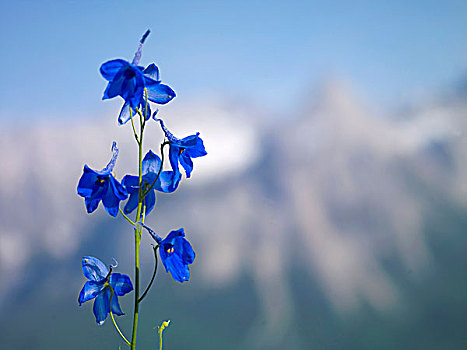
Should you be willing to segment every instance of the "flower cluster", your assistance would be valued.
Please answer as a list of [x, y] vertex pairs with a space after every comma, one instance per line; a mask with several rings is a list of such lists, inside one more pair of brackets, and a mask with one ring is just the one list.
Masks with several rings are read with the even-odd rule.
[[[151, 103], [162, 105], [169, 103], [176, 95], [172, 88], [161, 82], [159, 69], [153, 62], [145, 67], [139, 65], [145, 40], [149, 34], [149, 29], [143, 36], [132, 61], [121, 59], [115, 59], [105, 62], [100, 68], [100, 73], [108, 83], [102, 99], [111, 99], [119, 96], [124, 100], [118, 116], [118, 125], [124, 125], [131, 120], [132, 131], [139, 149], [138, 175], [127, 174], [119, 181], [114, 173], [119, 151], [115, 141], [112, 145], [112, 155], [108, 164], [101, 170], [95, 170], [84, 164], [83, 173], [78, 183], [77, 194], [83, 198], [87, 212], [92, 213], [97, 209], [101, 201], [106, 212], [113, 217], [121, 216], [133, 226], [136, 246], [140, 245], [142, 232], [145, 228], [156, 243], [154, 250], [156, 262], [153, 278], [142, 296], [139, 291], [139, 249], [135, 249], [135, 288], [132, 283], [129, 276], [111, 271], [117, 266], [108, 267], [97, 258], [86, 256], [82, 258], [82, 267], [84, 275], [88, 280], [83, 286], [78, 299], [79, 305], [94, 299], [93, 311], [98, 325], [103, 324], [109, 313], [119, 334], [131, 348], [135, 350], [137, 322], [138, 318], [134, 317], [132, 340], [127, 340], [114, 321], [113, 315], [124, 315], [117, 299], [134, 290], [136, 316], [139, 304], [149, 291], [157, 271], [157, 250], [167, 273], [170, 273], [175, 281], [182, 282], [188, 281], [190, 277], [189, 265], [195, 261], [195, 253], [191, 245], [185, 237], [185, 232], [183, 228], [172, 231], [163, 239], [144, 223], [155, 207], [158, 192], [169, 194], [175, 192], [180, 184], [183, 175], [179, 168], [180, 164], [184, 170], [186, 178], [190, 178], [193, 171], [193, 159], [207, 155], [203, 141], [197, 133], [178, 139], [168, 129], [162, 119], [156, 117], [158, 110], [152, 114]], [[160, 125], [163, 141], [160, 147], [160, 156], [149, 149], [143, 157], [143, 133], [146, 125], [152, 119]], [[170, 168], [164, 170], [164, 161], [167, 156]], [[165, 146], [169, 146], [168, 155], [164, 155]], [[135, 126], [139, 123], [139, 136]], [[121, 206], [121, 201], [127, 201]]]

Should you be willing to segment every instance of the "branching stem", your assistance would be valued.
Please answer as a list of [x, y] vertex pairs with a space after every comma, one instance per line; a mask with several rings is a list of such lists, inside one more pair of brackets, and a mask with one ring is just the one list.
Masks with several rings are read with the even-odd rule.
[[117, 331], [122, 338], [125, 342], [126, 344], [130, 346], [130, 343], [123, 334], [119, 328], [114, 318], [112, 311], [111, 304], [112, 298], [114, 294], [114, 289], [111, 287], [113, 286], [108, 285], [108, 288], [110, 288], [111, 294], [109, 301], [109, 310], [112, 321]]
[[130, 117], [133, 131], [134, 135], [135, 138], [137, 143], [138, 143], [139, 146], [140, 142], [140, 141], [138, 136], [136, 130], [134, 122], [132, 109], [133, 108], [129, 107], [130, 111]]
[[155, 265], [152, 277], [146, 289], [142, 295], [139, 299], [138, 302], [142, 303], [141, 302], [147, 294], [149, 291], [155, 279], [157, 271], [158, 265], [157, 250], [159, 246], [158, 244], [157, 246], [153, 247], [154, 252], [155, 264]]
[[120, 207], [119, 210], [119, 211], [129, 223], [133, 226], [135, 226], [135, 224], [124, 212]]

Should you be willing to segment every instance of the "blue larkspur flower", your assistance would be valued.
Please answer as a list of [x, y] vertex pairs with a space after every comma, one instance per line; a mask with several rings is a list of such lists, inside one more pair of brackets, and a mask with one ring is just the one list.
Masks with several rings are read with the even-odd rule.
[[199, 133], [185, 137], [186, 138], [180, 139], [176, 138], [166, 127], [162, 119], [153, 118], [157, 121], [159, 121], [164, 133], [170, 144], [169, 154], [169, 158], [172, 168], [176, 174], [179, 172], [179, 168], [178, 164], [180, 163], [185, 170], [187, 178], [189, 178], [193, 169], [193, 163], [192, 158], [201, 157], [207, 155], [204, 145], [203, 140], [199, 137]]
[[118, 155], [118, 150], [115, 140], [112, 145], [112, 150], [113, 154], [111, 159], [107, 166], [103, 170], [99, 171], [94, 170], [85, 165], [77, 187], [78, 196], [79, 195], [85, 198], [85, 204], [88, 213], [91, 213], [97, 209], [98, 205], [101, 200], [106, 211], [112, 216], [116, 217], [119, 210], [119, 202], [127, 198], [128, 194], [124, 187], [115, 179], [111, 173], [115, 165]]
[[[122, 59], [118, 59], [110, 60], [101, 65], [100, 72], [105, 79], [109, 82], [103, 95], [103, 99], [109, 99], [120, 95], [125, 101], [118, 120], [120, 124], [126, 123], [130, 117], [129, 108], [131, 107], [134, 113], [136, 108], [140, 107], [145, 108], [145, 100], [144, 89], [147, 88], [147, 96], [148, 100], [156, 103], [163, 104], [167, 103], [175, 97], [175, 93], [169, 86], [162, 84], [159, 79], [159, 71], [156, 65], [152, 64], [145, 68], [138, 65], [141, 57], [142, 46], [150, 31], [148, 30], [143, 36], [140, 41], [138, 49], [131, 63]], [[149, 112], [146, 116], [150, 116]]]
[[189, 280], [190, 274], [189, 265], [193, 263], [195, 259], [195, 253], [190, 243], [185, 238], [184, 228], [172, 231], [163, 239], [147, 226], [141, 223], [138, 223], [148, 230], [149, 233], [158, 244], [160, 248], [160, 256], [167, 273], [170, 272], [173, 278], [177, 281], [182, 283]]
[[[152, 188], [145, 197], [146, 215], [148, 215], [154, 207], [156, 201], [155, 190], [166, 193], [174, 192], [177, 188], [181, 177], [179, 173], [177, 177], [173, 171], [161, 171], [161, 161], [159, 156], [155, 154], [150, 150], [145, 156], [142, 163], [142, 188], [145, 189], [153, 183], [160, 170], [160, 174]], [[124, 208], [124, 212], [127, 214], [132, 212], [138, 205], [139, 187], [139, 176], [125, 175], [122, 181], [122, 184], [130, 195], [129, 199]]]
[[[106, 319], [110, 309], [108, 304], [111, 304], [111, 309], [113, 314], [120, 316], [124, 314], [121, 309], [118, 300], [118, 296], [122, 296], [133, 290], [133, 287], [130, 278], [126, 275], [112, 272], [112, 267], [110, 270], [97, 258], [87, 256], [82, 258], [82, 267], [84, 276], [89, 279], [84, 285], [79, 295], [78, 300], [80, 306], [85, 302], [94, 299], [93, 311], [98, 325], [102, 325]], [[110, 285], [114, 291], [111, 301], [111, 290], [109, 287]]]
[[[143, 72], [145, 79], [145, 86], [147, 90], [147, 100], [159, 104], [165, 104], [171, 101], [177, 94], [167, 85], [161, 83], [158, 67], [153, 63], [144, 68]], [[126, 102], [123, 105], [119, 114], [118, 121], [119, 125], [122, 125], [126, 123], [130, 120], [130, 108], [134, 117], [137, 113], [135, 109], [130, 107], [130, 103]], [[146, 103], [144, 92], [139, 104], [139, 107], [145, 117], [146, 120], [151, 117], [151, 110], [149, 102]]]

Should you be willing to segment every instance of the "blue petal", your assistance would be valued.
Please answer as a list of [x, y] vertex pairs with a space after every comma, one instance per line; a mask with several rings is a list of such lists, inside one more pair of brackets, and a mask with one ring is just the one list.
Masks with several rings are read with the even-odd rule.
[[109, 313], [109, 306], [110, 290], [109, 288], [105, 288], [101, 293], [99, 293], [95, 299], [93, 307], [93, 311], [98, 325], [102, 325], [107, 317]]
[[145, 76], [144, 79], [145, 86], [147, 90], [148, 101], [149, 100], [155, 103], [161, 104], [165, 104], [171, 101], [176, 95], [174, 91], [169, 86], [160, 83], [152, 79]]
[[150, 78], [151, 78], [157, 82], [159, 82], [160, 81], [159, 70], [157, 66], [153, 63], [152, 63], [145, 68], [143, 72], [144, 75], [149, 77]]
[[131, 118], [130, 111], [129, 103], [127, 102], [125, 102], [122, 107], [118, 118], [118, 124], [121, 125], [125, 124]]
[[155, 173], [157, 174], [160, 168], [161, 164], [161, 160], [158, 155], [157, 155], [150, 150], [149, 150], [145, 156], [142, 163], [142, 174], [146, 174], [150, 172]]
[[156, 181], [155, 189], [161, 192], [167, 193], [171, 193], [175, 191], [178, 187], [179, 183], [181, 179], [181, 173], [177, 171], [176, 172], [172, 171], [163, 171], [160, 175], [160, 176], [157, 182]]
[[80, 306], [85, 302], [92, 299], [96, 297], [99, 292], [104, 288], [104, 283], [102, 283], [91, 281], [87, 281], [84, 285], [79, 295], [78, 301]]
[[77, 188], [78, 195], [82, 196], [83, 197], [89, 197], [97, 188], [96, 184], [97, 176], [96, 172], [88, 167], [89, 166], [85, 165], [83, 171], [83, 173], [79, 181]]
[[87, 212], [90, 213], [94, 212], [97, 208], [101, 199], [101, 198], [96, 199], [94, 198], [85, 198], [85, 204]]
[[174, 172], [178, 172], [179, 170], [179, 168], [178, 163], [179, 165], [180, 148], [177, 146], [173, 144], [170, 144], [169, 151], [169, 159], [172, 169]]
[[145, 210], [146, 217], [151, 212], [155, 205], [156, 201], [155, 191], [153, 189], [149, 191], [150, 192], [146, 195], [145, 199], [146, 211]]
[[139, 195], [138, 191], [134, 191], [132, 192], [131, 193], [129, 199], [126, 203], [124, 209], [124, 213], [127, 214], [131, 213], [132, 211], [136, 209], [138, 205]]
[[187, 148], [185, 152], [189, 157], [194, 158], [201, 157], [207, 155], [207, 153], [204, 146], [203, 140], [199, 137], [198, 136], [197, 141], [195, 146], [191, 148]]
[[99, 282], [105, 279], [109, 272], [108, 268], [98, 259], [94, 257], [88, 256], [82, 257], [82, 267], [84, 276], [90, 280], [95, 282]]
[[129, 276], [123, 274], [117, 273], [112, 273], [110, 277], [110, 279], [109, 283], [113, 288], [116, 295], [121, 296], [125, 295], [133, 290], [133, 286]]
[[143, 75], [139, 70], [134, 79], [128, 80], [126, 84], [124, 84], [124, 92], [122, 95], [123, 98], [130, 103], [130, 106], [134, 109], [139, 106], [144, 95], [144, 82]]
[[166, 237], [164, 240], [164, 242], [169, 243], [173, 245], [175, 244], [175, 240], [180, 237], [185, 237], [184, 229], [183, 228], [179, 228], [181, 229], [171, 231]]
[[190, 272], [188, 266], [184, 264], [181, 258], [178, 254], [173, 253], [169, 254], [164, 250], [160, 250], [161, 259], [166, 269], [166, 272], [170, 272], [173, 278], [177, 281], [181, 283], [188, 281], [190, 276]]
[[182, 255], [183, 260], [185, 264], [192, 264], [194, 261], [196, 256], [194, 251], [191, 245], [187, 239], [182, 238], [179, 240], [182, 245], [183, 245], [182, 250], [183, 254]]
[[126, 192], [122, 185], [121, 185], [111, 176], [108, 187], [107, 191], [103, 197], [102, 200], [104, 207], [109, 214], [110, 215], [116, 217], [118, 213], [119, 204], [120, 200], [124, 200], [127, 196]]
[[106, 88], [104, 92], [103, 99], [108, 99], [113, 98], [117, 96], [121, 96], [128, 102], [123, 95], [129, 92], [124, 90], [130, 88], [134, 92], [135, 84], [134, 79], [135, 81], [136, 74], [135, 70], [132, 65], [127, 65], [121, 68], [114, 77], [109, 83]]
[[85, 198], [85, 202], [86, 208], [88, 213], [91, 213], [97, 209], [99, 203], [106, 192], [109, 186], [109, 182], [108, 179], [102, 179], [105, 181], [100, 185], [96, 185], [93, 191], [90, 196], [86, 197]]
[[196, 147], [197, 144], [199, 139], [199, 133], [198, 133], [194, 135], [190, 135], [182, 139], [178, 140], [175, 144], [180, 147], [187, 148], [191, 148]]
[[139, 189], [139, 178], [138, 176], [130, 175], [125, 175], [122, 181], [122, 184], [128, 192], [132, 192]]
[[[120, 307], [118, 300], [118, 296], [114, 294], [111, 300], [111, 309], [113, 314], [119, 316], [125, 315], [124, 314]], [[109, 296], [110, 297], [111, 295], [111, 291]]]
[[136, 66], [129, 65], [119, 71], [108, 85], [104, 93], [103, 99], [109, 99], [120, 95], [133, 109], [137, 107], [143, 97], [144, 85], [143, 74]]
[[112, 81], [113, 80], [115, 76], [121, 68], [129, 64], [130, 63], [122, 59], [115, 59], [106, 62], [102, 64], [100, 68], [100, 72], [104, 78], [108, 81]]
[[121, 185], [111, 174], [110, 179], [110, 183], [112, 186], [112, 190], [115, 195], [119, 200], [123, 200], [127, 198], [128, 197], [128, 193], [124, 187], [125, 186]]
[[180, 163], [185, 170], [187, 178], [189, 178], [193, 169], [193, 163], [190, 157], [185, 154], [185, 151], [184, 151], [179, 158], [180, 162]]

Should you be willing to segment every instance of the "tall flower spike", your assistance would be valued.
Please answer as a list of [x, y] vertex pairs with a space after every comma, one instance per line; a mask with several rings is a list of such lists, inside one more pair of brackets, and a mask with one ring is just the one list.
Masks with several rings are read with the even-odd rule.
[[150, 228], [143, 223], [139, 222], [138, 224], [142, 225], [149, 233], [154, 240], [159, 244], [160, 248], [159, 253], [167, 273], [170, 272], [173, 278], [177, 281], [181, 283], [189, 280], [190, 274], [189, 265], [193, 263], [195, 259], [195, 254], [190, 243], [184, 238], [185, 236], [184, 229], [182, 228], [170, 232], [164, 240]]
[[84, 166], [83, 173], [79, 181], [77, 188], [78, 195], [84, 197], [86, 208], [88, 213], [94, 212], [97, 208], [101, 200], [106, 211], [112, 216], [116, 217], [119, 209], [119, 202], [127, 198], [128, 194], [124, 187], [115, 179], [111, 173], [115, 165], [118, 155], [118, 147], [116, 146], [116, 142], [113, 142], [112, 149], [112, 155], [111, 159], [105, 168], [100, 171], [93, 170], [86, 165]]
[[204, 145], [203, 140], [199, 137], [199, 133], [188, 136], [182, 139], [179, 139], [172, 134], [166, 127], [162, 119], [157, 119], [154, 114], [154, 120], [160, 122], [161, 127], [164, 132], [167, 139], [170, 143], [169, 156], [170, 162], [174, 173], [178, 173], [179, 169], [178, 164], [180, 163], [185, 170], [187, 178], [189, 178], [193, 169], [193, 163], [192, 158], [201, 157], [207, 155]]
[[[98, 325], [102, 325], [110, 312], [109, 303], [113, 314], [120, 316], [124, 314], [121, 309], [118, 300], [118, 296], [122, 296], [133, 290], [133, 287], [130, 278], [126, 275], [112, 272], [112, 268], [109, 270], [99, 259], [88, 256], [82, 257], [82, 267], [84, 276], [89, 279], [84, 285], [78, 297], [78, 302], [80, 306], [85, 302], [94, 299], [93, 311]], [[111, 293], [109, 286], [110, 285], [115, 293], [110, 301]]]

